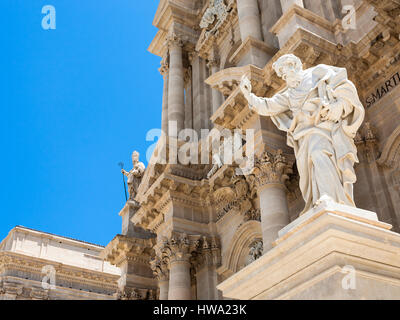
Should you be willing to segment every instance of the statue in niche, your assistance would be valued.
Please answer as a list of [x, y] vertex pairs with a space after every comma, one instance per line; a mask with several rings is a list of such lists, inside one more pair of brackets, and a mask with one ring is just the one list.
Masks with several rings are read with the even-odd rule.
[[354, 141], [355, 136], [365, 117], [365, 110], [359, 98], [356, 87], [348, 78], [346, 69], [325, 65], [321, 65], [305, 70], [300, 59], [292, 54], [281, 56], [272, 66], [279, 77], [286, 81], [286, 87], [271, 98], [258, 97], [252, 93], [251, 83], [247, 77], [243, 76], [240, 87], [249, 104], [249, 107], [262, 116], [269, 116], [277, 127], [281, 130], [287, 132], [287, 144], [294, 148], [298, 169], [300, 176], [299, 186], [306, 204], [302, 213], [306, 212], [319, 203], [321, 198], [325, 196], [338, 203], [355, 206], [353, 194], [353, 184], [357, 181], [353, 165], [358, 162], [357, 151]]
[[127, 183], [128, 185], [129, 199], [127, 200], [136, 202], [135, 201], [134, 199], [137, 193], [137, 192], [145, 171], [145, 165], [141, 162], [139, 160], [139, 154], [136, 150], [132, 154], [133, 169], [128, 172], [126, 170], [122, 169], [121, 171], [128, 179]]

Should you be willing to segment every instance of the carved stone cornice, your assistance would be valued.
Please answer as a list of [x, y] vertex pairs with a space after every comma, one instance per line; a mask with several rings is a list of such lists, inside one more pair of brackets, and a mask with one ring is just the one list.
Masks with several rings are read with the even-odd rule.
[[80, 284], [100, 286], [112, 290], [117, 287], [118, 275], [108, 274], [97, 271], [88, 271], [80, 268], [42, 259], [31, 257], [16, 253], [6, 252], [0, 252], [0, 267], [6, 270], [18, 270], [22, 272], [30, 272], [36, 274], [42, 274], [42, 267], [50, 265], [54, 266], [57, 275], [57, 279], [69, 281], [73, 281]]
[[104, 259], [114, 265], [119, 266], [125, 261], [134, 262], [139, 262], [144, 264], [149, 263], [150, 259], [154, 254], [153, 248], [156, 242], [155, 238], [150, 236], [148, 233], [143, 233], [142, 238], [137, 237], [130, 237], [122, 235], [117, 235], [107, 246], [102, 252], [101, 254]]
[[258, 189], [268, 185], [274, 184], [281, 185], [285, 188], [285, 182], [289, 179], [289, 175], [293, 172], [292, 168], [293, 166], [293, 162], [288, 161], [286, 157], [283, 154], [282, 150], [277, 150], [275, 154], [270, 153], [266, 151], [259, 156], [255, 160], [255, 167], [252, 174], [246, 177], [250, 185], [254, 186]]

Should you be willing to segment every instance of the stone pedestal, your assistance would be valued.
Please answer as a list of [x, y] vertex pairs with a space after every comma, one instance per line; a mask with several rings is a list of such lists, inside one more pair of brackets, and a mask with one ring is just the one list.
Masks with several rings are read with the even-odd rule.
[[157, 288], [157, 283], [150, 266], [150, 260], [154, 254], [153, 249], [155, 242], [155, 235], [136, 226], [133, 226], [129, 236], [125, 235], [117, 235], [106, 247], [100, 255], [103, 259], [120, 268], [121, 274], [118, 284], [118, 293], [116, 296], [117, 299], [128, 300], [138, 300], [153, 299]]
[[130, 236], [134, 236], [136, 234], [141, 234], [145, 231], [141, 228], [137, 227], [132, 223], [131, 219], [140, 207], [140, 205], [135, 201], [128, 200], [125, 205], [123, 209], [120, 211], [119, 215], [121, 216], [122, 220], [122, 235]]
[[313, 299], [400, 299], [400, 235], [390, 231], [391, 226], [378, 221], [376, 213], [334, 203], [328, 199], [323, 199], [318, 206], [303, 215], [281, 230], [273, 248], [257, 260], [218, 286], [225, 298], [240, 299]]

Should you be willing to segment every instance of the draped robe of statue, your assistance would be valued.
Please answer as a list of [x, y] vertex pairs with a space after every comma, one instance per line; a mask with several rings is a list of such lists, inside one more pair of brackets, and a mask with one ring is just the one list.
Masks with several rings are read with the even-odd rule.
[[[353, 185], [356, 181], [354, 166], [358, 161], [354, 138], [364, 119], [365, 111], [359, 99], [356, 88], [352, 82], [348, 80], [346, 69], [323, 65], [319, 65], [303, 71], [301, 83], [297, 88], [286, 88], [271, 98], [261, 98], [250, 93], [249, 104], [258, 111], [259, 115], [270, 116], [275, 125], [281, 130], [287, 132], [287, 144], [294, 148], [300, 179], [300, 189], [306, 204], [302, 214], [312, 208], [323, 195], [327, 195], [337, 202], [355, 207], [353, 195]], [[324, 121], [321, 114], [322, 102], [342, 108], [340, 120], [336, 123], [331, 121]]]

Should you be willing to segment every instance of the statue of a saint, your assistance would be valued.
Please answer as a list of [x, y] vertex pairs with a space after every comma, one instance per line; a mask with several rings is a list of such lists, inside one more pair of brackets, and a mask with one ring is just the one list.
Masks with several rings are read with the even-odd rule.
[[284, 89], [271, 98], [261, 98], [251, 93], [252, 87], [248, 78], [243, 77], [240, 87], [251, 108], [263, 116], [270, 116], [275, 125], [281, 130], [287, 132], [287, 144], [294, 148], [300, 179], [300, 188], [306, 203], [303, 213], [307, 211], [317, 204], [320, 198], [327, 196], [338, 203], [355, 206], [353, 195], [353, 184], [357, 181], [353, 164], [358, 162], [357, 151], [354, 141], [356, 134], [364, 119], [365, 111], [359, 99], [356, 87], [348, 78], [346, 69], [325, 65], [321, 65], [305, 70], [300, 59], [290, 53], [279, 58], [273, 67], [278, 76], [285, 80], [287, 85]]
[[135, 201], [134, 199], [137, 193], [138, 188], [141, 182], [145, 169], [145, 165], [141, 162], [139, 160], [139, 154], [136, 150], [132, 154], [133, 169], [128, 172], [122, 168], [121, 172], [128, 178], [127, 184], [128, 182], [129, 200], [130, 201]]

